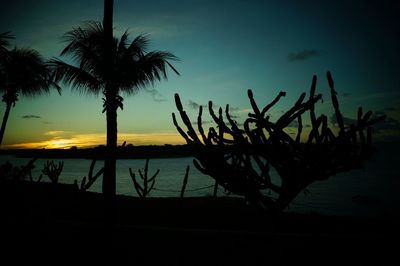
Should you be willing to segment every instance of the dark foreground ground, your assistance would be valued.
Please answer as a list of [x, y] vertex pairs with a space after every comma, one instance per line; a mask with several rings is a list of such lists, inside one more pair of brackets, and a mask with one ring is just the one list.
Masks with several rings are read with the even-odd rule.
[[333, 217], [314, 214], [301, 214], [285, 213], [274, 215], [262, 213], [247, 206], [242, 199], [234, 198], [156, 198], [142, 199], [122, 196], [118, 196], [115, 202], [115, 208], [107, 208], [102, 195], [95, 193], [82, 193], [67, 185], [60, 186], [15, 182], [0, 182], [0, 193], [1, 222], [0, 231], [0, 265], [400, 265], [399, 232], [399, 217]]

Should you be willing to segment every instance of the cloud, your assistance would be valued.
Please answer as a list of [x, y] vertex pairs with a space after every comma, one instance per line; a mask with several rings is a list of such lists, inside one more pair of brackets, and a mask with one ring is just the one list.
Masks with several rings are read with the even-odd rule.
[[288, 126], [289, 127], [298, 128], [299, 124], [297, 119], [296, 119], [292, 121], [291, 121]]
[[379, 116], [386, 115], [386, 113], [381, 111], [377, 111], [376, 110], [375, 115]]
[[253, 109], [249, 108], [243, 108], [245, 109], [240, 109], [239, 112], [247, 115], [249, 113], [253, 113], [254, 112]]
[[230, 114], [231, 119], [238, 119], [241, 117], [238, 115]]
[[[191, 100], [190, 99], [187, 105], [190, 109], [197, 110], [198, 110], [201, 105], [198, 103]], [[204, 109], [206, 107], [207, 107], [206, 105], [202, 105]]]
[[394, 107], [388, 107], [383, 109], [386, 111], [395, 111], [398, 109]]
[[[204, 120], [206, 121], [202, 121], [202, 126], [213, 124], [215, 123], [211, 120]], [[197, 120], [192, 123], [197, 126], [198, 124]]]
[[162, 94], [161, 94], [155, 89], [148, 89], [146, 88], [144, 89], [146, 93], [150, 94], [154, 101], [157, 102], [163, 102], [167, 101]]
[[400, 121], [395, 119], [391, 117], [386, 117], [386, 119], [382, 122], [378, 123], [373, 126], [375, 131], [375, 132], [379, 132], [388, 130], [393, 131], [400, 131]]
[[[384, 121], [382, 121], [373, 125], [374, 131], [376, 133], [380, 133], [384, 131], [400, 131], [400, 121], [391, 117], [387, 116]], [[343, 116], [343, 120], [344, 124], [348, 126], [352, 124], [356, 124], [357, 120]], [[372, 119], [377, 117], [379, 116], [386, 115], [384, 112], [376, 112], [372, 115]], [[336, 118], [335, 114], [333, 114], [330, 119], [330, 122], [335, 125], [337, 125]]]
[[341, 96], [346, 97], [352, 96], [351, 95], [351, 93], [342, 93]]
[[[356, 124], [358, 120], [347, 117], [343, 116], [343, 121], [344, 125], [349, 126], [353, 124]], [[333, 114], [332, 115], [330, 118], [330, 123], [331, 123], [336, 126], [338, 125], [337, 123], [336, 116], [337, 115]]]
[[241, 109], [238, 107], [231, 107], [230, 105], [229, 110], [229, 111], [236, 112], [236, 111], [240, 111]]
[[20, 117], [23, 119], [39, 119], [42, 117], [35, 115], [25, 115]]
[[304, 50], [297, 52], [293, 52], [289, 53], [287, 57], [289, 62], [302, 61], [306, 60], [312, 57], [315, 57], [320, 56], [320, 52], [318, 50], [312, 49], [304, 49]]
[[[297, 119], [293, 120], [293, 121], [289, 123], [288, 127], [294, 128], [298, 129], [299, 125], [298, 119]], [[302, 122], [302, 127], [305, 128], [311, 128], [311, 125], [309, 124], [304, 124], [304, 122]]]
[[60, 137], [65, 135], [66, 131], [58, 130], [54, 130], [52, 131], [48, 131], [44, 133], [44, 135], [49, 136]]

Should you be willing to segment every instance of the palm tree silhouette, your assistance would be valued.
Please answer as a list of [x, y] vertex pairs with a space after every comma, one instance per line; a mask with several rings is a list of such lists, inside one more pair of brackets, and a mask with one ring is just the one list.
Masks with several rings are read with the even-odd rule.
[[7, 50], [8, 45], [9, 47], [9, 40], [15, 38], [9, 33], [11, 32], [2, 32], [4, 33], [0, 33], [0, 56], [4, 56], [3, 55]]
[[[0, 61], [0, 91], [3, 92], [3, 96], [2, 100], [6, 105], [6, 109], [4, 114], [0, 132], [0, 145], [1, 145], [9, 115], [12, 107], [14, 107], [20, 95], [33, 97], [49, 93], [51, 88], [55, 87], [60, 94], [60, 88], [57, 84], [53, 82], [50, 69], [48, 65], [36, 50], [20, 48], [13, 48], [12, 50], [8, 50], [3, 49]], [[6, 36], [9, 40], [10, 35], [2, 35], [2, 37]], [[2, 44], [9, 44], [3, 39]]]
[[107, 196], [115, 196], [116, 168], [117, 126], [117, 108], [123, 108], [123, 99], [119, 93], [123, 92], [128, 95], [133, 94], [142, 88], [153, 84], [155, 80], [167, 79], [167, 67], [169, 66], [175, 73], [179, 75], [178, 71], [168, 62], [172, 60], [179, 60], [172, 53], [161, 51], [147, 52], [149, 40], [146, 36], [140, 35], [131, 42], [128, 41], [128, 35], [126, 31], [119, 39], [112, 36], [112, 1], [105, 0], [105, 7], [103, 24], [99, 22], [87, 22], [81, 27], [76, 28], [66, 33], [64, 37], [68, 44], [62, 52], [60, 56], [71, 55], [78, 65], [72, 65], [55, 58], [51, 62], [54, 69], [55, 79], [63, 82], [82, 92], [96, 95], [103, 94], [103, 112], [106, 112], [107, 134], [107, 154], [105, 160], [102, 192]]

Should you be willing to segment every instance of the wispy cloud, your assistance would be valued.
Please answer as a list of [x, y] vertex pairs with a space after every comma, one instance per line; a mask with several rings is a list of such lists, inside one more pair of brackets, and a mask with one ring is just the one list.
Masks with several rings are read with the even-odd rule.
[[317, 57], [320, 56], [320, 52], [318, 50], [314, 49], [304, 49], [304, 50], [297, 52], [292, 52], [288, 54], [287, 58], [289, 62], [302, 61], [306, 60], [313, 57]]
[[400, 131], [400, 121], [395, 119], [392, 117], [388, 117], [384, 120], [385, 121], [374, 125], [375, 132], [379, 132], [387, 130], [394, 131]]
[[376, 110], [375, 115], [379, 116], [386, 115], [386, 113], [382, 111], [377, 111]]
[[229, 111], [236, 112], [242, 110], [238, 107], [233, 107], [229, 106]]
[[[347, 126], [349, 126], [357, 123], [357, 120], [355, 119], [343, 116], [343, 123]], [[332, 115], [330, 118], [330, 123], [331, 123], [336, 126], [338, 125], [337, 123], [336, 116], [337, 115], [333, 114]]]
[[239, 110], [240, 113], [248, 114], [249, 113], [253, 113], [254, 111], [254, 110], [250, 108], [247, 108]]
[[299, 124], [298, 120], [296, 119], [297, 120], [293, 120], [293, 121], [289, 123], [288, 127], [298, 128]]
[[23, 119], [40, 119], [41, 117], [42, 116], [34, 115], [24, 115], [20, 117]]
[[44, 135], [49, 136], [56, 136], [61, 137], [65, 135], [66, 131], [58, 130], [54, 130], [52, 131], [48, 131], [44, 133]]
[[[215, 123], [211, 120], [205, 120], [203, 121], [202, 122], [202, 126], [207, 125], [209, 125]], [[193, 122], [194, 125], [198, 125], [198, 121], [197, 120]]]
[[[400, 121], [392, 117], [387, 116], [384, 121], [382, 121], [374, 125], [373, 124], [374, 132], [377, 133], [381, 133], [385, 131], [400, 131]], [[343, 119], [344, 124], [348, 126], [357, 123], [356, 119], [349, 118], [344, 116]], [[337, 125], [336, 116], [333, 114], [330, 119], [330, 122], [335, 125]], [[384, 115], [387, 115], [383, 112], [377, 112], [373, 114], [372, 118]]]
[[146, 88], [144, 89], [146, 93], [150, 94], [152, 98], [155, 102], [163, 102], [167, 101], [161, 93], [160, 93], [155, 89], [150, 89]]
[[238, 119], [241, 117], [239, 115], [231, 114], [230, 115], [231, 119], [236, 120], [234, 119]]
[[194, 110], [198, 110], [200, 106], [206, 107], [206, 105], [201, 105], [198, 103], [194, 101], [190, 100], [189, 100], [187, 105], [189, 108]]

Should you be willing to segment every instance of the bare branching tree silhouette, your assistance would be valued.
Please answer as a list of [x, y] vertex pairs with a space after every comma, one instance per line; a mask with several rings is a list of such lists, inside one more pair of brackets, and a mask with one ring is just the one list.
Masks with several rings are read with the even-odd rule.
[[59, 180], [59, 178], [63, 169], [64, 163], [65, 162], [59, 162], [57, 165], [52, 159], [51, 161], [47, 161], [44, 165], [44, 167], [42, 171], [43, 174], [46, 175], [53, 184], [58, 184]]
[[103, 193], [111, 197], [115, 195], [116, 171], [117, 127], [117, 108], [123, 109], [123, 103], [122, 92], [131, 95], [135, 93], [140, 89], [153, 84], [155, 80], [167, 79], [167, 67], [171, 68], [175, 73], [179, 74], [169, 61], [178, 59], [172, 53], [161, 51], [147, 52], [149, 41], [146, 36], [140, 35], [131, 42], [127, 41], [129, 37], [127, 31], [119, 38], [113, 37], [112, 26], [112, 18], [113, 0], [104, 0], [104, 22], [89, 22], [66, 33], [64, 37], [68, 44], [60, 55], [71, 55], [77, 65], [68, 64], [58, 59], [53, 59], [51, 63], [54, 70], [56, 80], [61, 81], [84, 93], [103, 95], [103, 110], [106, 114], [107, 132], [107, 155], [105, 159], [103, 182]]
[[[175, 95], [176, 106], [187, 129], [186, 133], [179, 125], [173, 112], [172, 116], [174, 124], [181, 135], [192, 148], [196, 159], [193, 163], [201, 172], [214, 178], [222, 187], [235, 194], [244, 196], [250, 203], [262, 209], [272, 211], [283, 211], [294, 198], [310, 184], [315, 181], [324, 180], [335, 174], [357, 168], [362, 166], [364, 161], [370, 157], [372, 149], [371, 143], [372, 125], [385, 117], [373, 117], [371, 110], [364, 114], [360, 106], [358, 113], [358, 119], [356, 124], [348, 126], [344, 124], [331, 75], [328, 71], [327, 76], [338, 128], [337, 135], [328, 125], [326, 116], [322, 114], [317, 118], [315, 112], [315, 104], [322, 98], [322, 94], [315, 95], [317, 77], [313, 77], [309, 98], [305, 101], [306, 93], [302, 94], [294, 105], [274, 122], [270, 120], [268, 112], [286, 93], [281, 91], [276, 98], [261, 110], [258, 106], [250, 89], [248, 95], [253, 111], [244, 122], [243, 129], [240, 129], [229, 113], [229, 105], [226, 106], [225, 119], [221, 107], [218, 114], [214, 113], [212, 101], [209, 102], [209, 112], [218, 128], [211, 127], [206, 135], [202, 125], [202, 107], [200, 106], [197, 120], [198, 132], [193, 128], [192, 123], [184, 110], [178, 94]], [[303, 127], [302, 116], [308, 112], [310, 116], [311, 129], [304, 143], [300, 141]], [[298, 122], [297, 136], [293, 139], [284, 129], [294, 121]], [[275, 168], [280, 177], [280, 181], [273, 180], [270, 175], [270, 167]]]
[[96, 162], [95, 158], [91, 163], [87, 177], [85, 175], [82, 179], [80, 185], [78, 185], [78, 181], [76, 179], [74, 182], [77, 188], [78, 188], [82, 191], [87, 191], [94, 183], [97, 179], [99, 177], [103, 174], [104, 170], [104, 168], [99, 169], [96, 174], [93, 175], [94, 168], [96, 163]]
[[139, 180], [134, 173], [130, 167], [129, 169], [129, 173], [134, 184], [134, 187], [137, 193], [141, 198], [145, 198], [150, 195], [150, 193], [154, 187], [155, 183], [155, 179], [159, 173], [160, 172], [159, 168], [150, 178], [148, 171], [149, 159], [146, 159], [145, 166], [143, 170], [143, 172], [139, 169], [138, 171], [143, 184], [143, 187], [140, 183]]
[[3, 139], [8, 118], [12, 107], [14, 107], [20, 95], [33, 97], [49, 93], [52, 88], [56, 88], [60, 94], [61, 89], [53, 80], [49, 66], [36, 50], [31, 49], [15, 48], [7, 51], [8, 40], [12, 38], [9, 33], [2, 33], [0, 36], [0, 90], [3, 94], [2, 100], [6, 105], [6, 109], [4, 114], [0, 132], [0, 146]]

